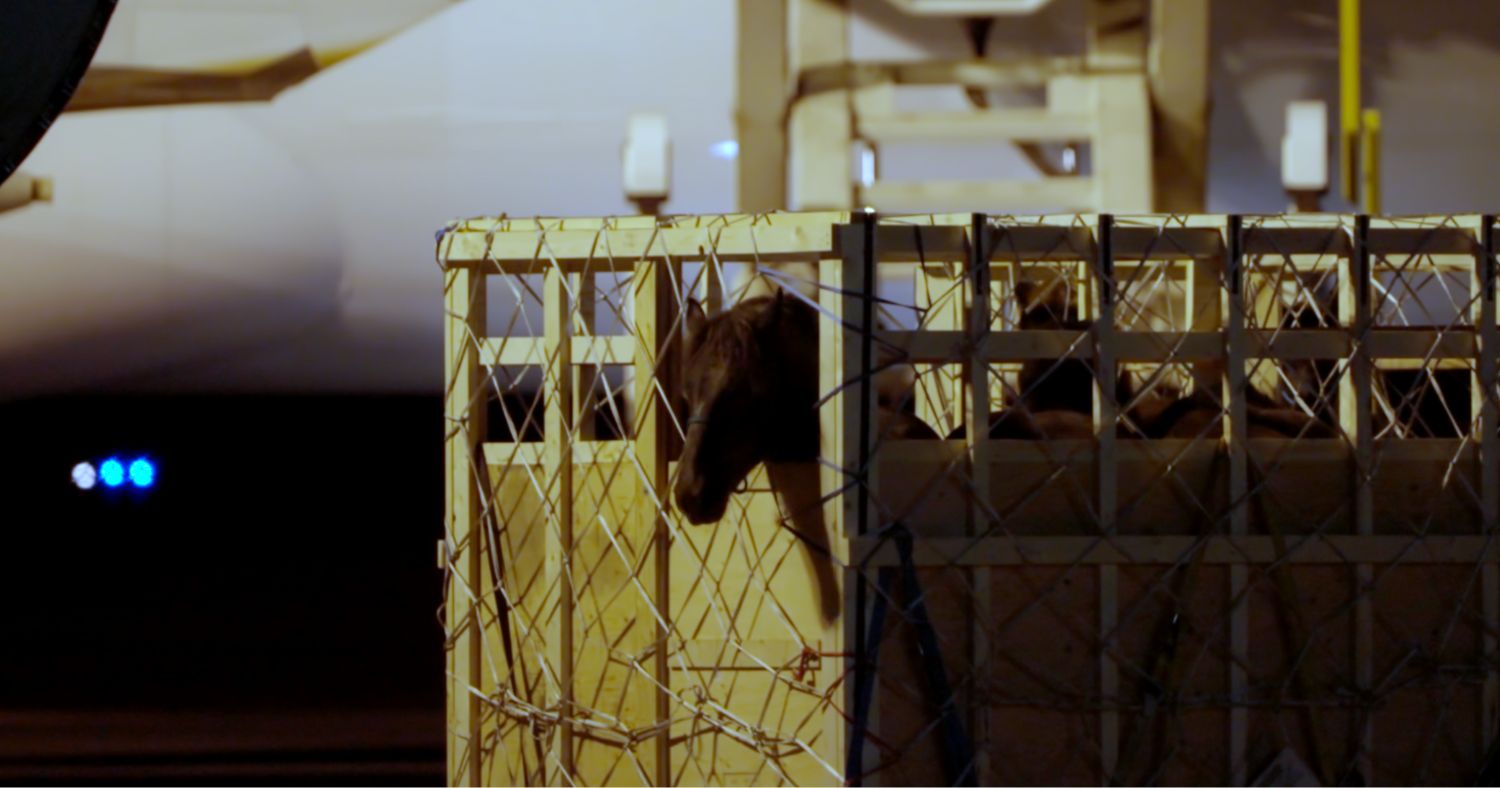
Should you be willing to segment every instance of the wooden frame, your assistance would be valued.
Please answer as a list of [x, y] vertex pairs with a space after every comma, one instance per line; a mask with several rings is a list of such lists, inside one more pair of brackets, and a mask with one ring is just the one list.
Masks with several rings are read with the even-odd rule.
[[[1015, 682], [1002, 666], [1046, 644], [1018, 639], [996, 617], [1023, 622], [1014, 594], [1028, 576], [1074, 577], [1092, 601], [1062, 603], [1050, 589], [1032, 604], [1059, 607], [1058, 635], [1087, 631], [1095, 665], [1083, 691], [1094, 700], [1086, 737], [1099, 754], [1082, 781], [1109, 781], [1140, 718], [1138, 656], [1152, 641], [1147, 591], [1168, 586], [1174, 568], [1201, 551], [1212, 625], [1199, 644], [1224, 697], [1191, 713], [1217, 715], [1208, 760], [1186, 773], [1243, 785], [1264, 765], [1267, 714], [1259, 698], [1276, 657], [1266, 648], [1266, 618], [1298, 602], [1266, 595], [1274, 572], [1349, 603], [1347, 639], [1311, 617], [1307, 642], [1347, 651], [1349, 685], [1374, 698], [1390, 678], [1388, 627], [1419, 613], [1392, 603], [1391, 578], [1432, 577], [1436, 589], [1476, 572], [1472, 671], [1483, 679], [1462, 707], [1477, 714], [1459, 754], [1485, 753], [1496, 733], [1500, 678], [1494, 666], [1500, 622], [1500, 497], [1493, 217], [1416, 218], [1060, 215], [1032, 217], [953, 215], [864, 217], [835, 212], [633, 219], [469, 220], [452, 224], [437, 243], [447, 288], [448, 533], [441, 550], [448, 573], [449, 782], [843, 781], [848, 722], [876, 571], [903, 565], [886, 529], [899, 521], [915, 535], [912, 556], [930, 599], [967, 600], [961, 629], [939, 621], [940, 641], [963, 646], [947, 662], [981, 746], [976, 757], [984, 783], [1024, 773], [1005, 748], [1025, 701], [1000, 716], [979, 702], [985, 682]], [[758, 581], [756, 564], [740, 570], [709, 533], [683, 524], [664, 506], [673, 470], [670, 372], [683, 263], [712, 253], [719, 260], [815, 262], [820, 280], [824, 464], [819, 472], [845, 613], [839, 622], [819, 623], [812, 609], [775, 599], [800, 641], [768, 635], [760, 623], [715, 640], [680, 618], [714, 612], [695, 601], [703, 585]], [[1123, 361], [1223, 364], [1224, 437], [1160, 441], [1116, 440], [1117, 405], [1102, 385], [1096, 393], [1094, 441], [993, 442], [973, 427], [993, 409], [995, 364], [1062, 356], [1088, 361], [1102, 381]], [[1348, 365], [1340, 396], [1348, 440], [1248, 438], [1244, 392], [1251, 360], [1339, 359]], [[1384, 363], [1432, 367], [1444, 361], [1472, 371], [1478, 441], [1374, 439], [1371, 378]], [[962, 368], [945, 378], [969, 428], [958, 441], [873, 442], [865, 350], [876, 346], [933, 369]], [[998, 266], [1070, 262], [1089, 266], [1088, 332], [996, 330], [992, 278]], [[1407, 257], [1437, 268], [1471, 270], [1471, 298], [1460, 326], [1377, 328], [1367, 283], [1380, 262]], [[1245, 280], [1277, 259], [1340, 269], [1340, 330], [1250, 327]], [[484, 439], [487, 366], [539, 365], [548, 391], [544, 442], [515, 444]], [[870, 330], [869, 264], [912, 263], [958, 290], [915, 331]], [[1173, 331], [1122, 330], [1111, 270], [1146, 263], [1180, 267], [1187, 307]], [[1395, 712], [1365, 710], [1347, 752], [1333, 733], [1348, 729], [1332, 701], [1320, 695], [1321, 722], [1287, 724], [1325, 742], [1335, 766], [1356, 765], [1368, 780], [1405, 779], [1382, 751]], [[601, 364], [634, 369], [633, 438], [600, 442], [581, 428], [588, 408], [570, 401]], [[486, 278], [541, 273], [544, 331], [537, 337], [486, 335]], [[916, 669], [881, 650], [869, 732], [887, 747], [935, 747], [920, 735], [906, 740]], [[629, 334], [595, 338], [586, 279], [601, 270], [630, 272], [633, 291]], [[719, 696], [730, 676], [786, 689], [799, 721], [751, 722], [770, 709]], [[1391, 480], [1433, 485], [1447, 513], [1412, 531]], [[870, 783], [916, 779], [933, 761], [870, 748], [862, 765]], [[758, 475], [736, 505], [751, 529], [774, 508]], [[1192, 488], [1220, 524], [1200, 540], [1180, 491]], [[1302, 525], [1275, 499], [1311, 495]], [[706, 735], [741, 754], [687, 754]], [[693, 771], [725, 757], [746, 771]], [[963, 260], [961, 278], [923, 266]], [[608, 658], [589, 652], [609, 634]], [[1343, 513], [1318, 505], [1351, 500]], [[525, 554], [543, 558], [528, 576]]]

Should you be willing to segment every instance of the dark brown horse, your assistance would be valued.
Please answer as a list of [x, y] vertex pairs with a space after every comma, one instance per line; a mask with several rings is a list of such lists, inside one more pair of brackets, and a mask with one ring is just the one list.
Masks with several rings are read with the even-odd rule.
[[[1033, 359], [1024, 363], [1018, 377], [1019, 393], [1008, 400], [1006, 409], [991, 414], [990, 438], [1028, 439], [1085, 438], [1093, 434], [1092, 416], [1095, 375], [1088, 363], [1080, 359]], [[1117, 435], [1128, 438], [1216, 437], [1222, 434], [1221, 406], [1215, 397], [1208, 394], [1219, 375], [1205, 375], [1188, 397], [1163, 385], [1139, 395], [1131, 378], [1122, 371], [1115, 381], [1115, 399], [1126, 413]], [[1091, 322], [1079, 318], [1078, 301], [1065, 277], [1056, 274], [1016, 283], [1020, 329], [1087, 330]], [[1280, 436], [1329, 437], [1333, 432], [1318, 419], [1282, 404], [1250, 385], [1246, 390], [1248, 431], [1254, 437]], [[962, 437], [962, 428], [948, 437]]]
[[[722, 518], [731, 494], [759, 463], [815, 462], [820, 453], [818, 411], [818, 314], [812, 307], [778, 290], [775, 295], [751, 298], [718, 315], [708, 318], [694, 301], [688, 305], [683, 392], [687, 416], [685, 437], [674, 494], [678, 509], [694, 524], [712, 523]], [[937, 438], [930, 428], [910, 414], [901, 412], [900, 375], [876, 377], [882, 403], [897, 406], [878, 409], [880, 439]]]
[[[1033, 440], [1086, 438], [1093, 435], [1092, 411], [1096, 377], [1092, 367], [1084, 359], [1032, 359], [1023, 363], [1018, 378], [1018, 391], [1007, 398], [1006, 407], [991, 414], [989, 436], [995, 439], [1020, 439]], [[1092, 323], [1079, 318], [1078, 301], [1066, 279], [1060, 274], [1045, 275], [1016, 282], [1015, 293], [1019, 313], [1018, 326], [1024, 330], [1088, 330]], [[1117, 376], [1114, 393], [1116, 401], [1129, 406], [1127, 423], [1134, 426], [1120, 428], [1121, 437], [1141, 437], [1145, 425], [1153, 424], [1175, 397], [1153, 393], [1137, 396], [1129, 377], [1122, 372]], [[961, 428], [950, 435], [950, 439], [962, 437]]]

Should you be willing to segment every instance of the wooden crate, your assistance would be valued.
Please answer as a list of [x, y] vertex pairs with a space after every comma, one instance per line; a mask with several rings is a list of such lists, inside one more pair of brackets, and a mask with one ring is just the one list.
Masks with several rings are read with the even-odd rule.
[[[450, 783], [796, 784], [945, 782], [959, 753], [983, 782], [1248, 782], [1286, 750], [1326, 776], [1358, 771], [1370, 783], [1471, 781], [1495, 738], [1500, 679], [1495, 662], [1500, 613], [1497, 453], [1493, 222], [1489, 217], [950, 215], [884, 217], [833, 212], [617, 219], [478, 219], [453, 223], [437, 239], [447, 292], [448, 526], [440, 557], [447, 573]], [[758, 470], [718, 526], [688, 526], [667, 505], [680, 420], [672, 414], [682, 295], [695, 287], [686, 273], [734, 262], [811, 264], [819, 278], [823, 464]], [[1224, 437], [1146, 441], [1116, 437], [1117, 403], [1097, 396], [1092, 441], [995, 441], [969, 428], [960, 439], [862, 445], [862, 342], [896, 349], [923, 371], [918, 411], [942, 428], [984, 420], [1004, 394], [998, 381], [1021, 360], [1072, 354], [1109, 381], [1121, 364], [1223, 370]], [[1290, 359], [1324, 359], [1335, 366], [1340, 439], [1247, 439], [1244, 386]], [[1465, 438], [1408, 438], [1376, 431], [1386, 369], [1456, 369], [1472, 380]], [[1017, 330], [1005, 282], [1018, 270], [1070, 265], [1082, 287], [1091, 330]], [[544, 400], [542, 440], [518, 443], [492, 437], [483, 406], [508, 370], [533, 368]], [[916, 330], [868, 326], [864, 298], [885, 265], [911, 266], [922, 319]], [[606, 365], [631, 370], [628, 439], [607, 441], [592, 433], [590, 390]], [[1317, 329], [1280, 329], [1285, 291], [1321, 271], [1336, 272], [1332, 318]], [[1464, 290], [1427, 325], [1406, 316], [1398, 294], [1452, 282]], [[495, 295], [531, 302], [535, 325], [497, 329], [486, 321]], [[794, 532], [831, 534], [830, 561], [803, 546]], [[614, 303], [597, 296], [599, 276], [629, 281]], [[934, 694], [936, 665], [952, 696]], [[909, 560], [897, 548], [902, 532], [912, 536]], [[602, 334], [606, 307], [620, 332]]]

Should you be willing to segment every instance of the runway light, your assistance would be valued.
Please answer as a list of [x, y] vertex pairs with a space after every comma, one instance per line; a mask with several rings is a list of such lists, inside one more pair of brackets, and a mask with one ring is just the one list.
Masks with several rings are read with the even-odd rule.
[[72, 470], [72, 477], [73, 481], [78, 488], [82, 490], [90, 490], [96, 485], [97, 479], [97, 474], [93, 465], [87, 462], [81, 462], [74, 466]]
[[148, 459], [140, 458], [132, 462], [129, 467], [129, 478], [134, 485], [139, 488], [148, 488], [154, 484], [155, 474], [155, 467]]
[[100, 464], [99, 475], [107, 487], [115, 488], [120, 486], [124, 483], [125, 475], [125, 469], [123, 465], [118, 459], [111, 458]]

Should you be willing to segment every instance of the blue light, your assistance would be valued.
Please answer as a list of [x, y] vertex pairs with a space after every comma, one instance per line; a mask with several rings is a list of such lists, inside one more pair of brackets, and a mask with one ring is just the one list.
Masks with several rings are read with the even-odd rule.
[[118, 459], [110, 458], [100, 465], [99, 475], [106, 486], [111, 488], [118, 487], [124, 483], [125, 471], [124, 467]]
[[132, 483], [139, 488], [148, 488], [154, 483], [155, 475], [154, 465], [148, 460], [143, 457], [132, 462], [129, 468], [129, 476]]
[[739, 151], [739, 147], [736, 140], [731, 139], [714, 143], [710, 147], [710, 154], [716, 157], [727, 160], [732, 160], [736, 158]]

